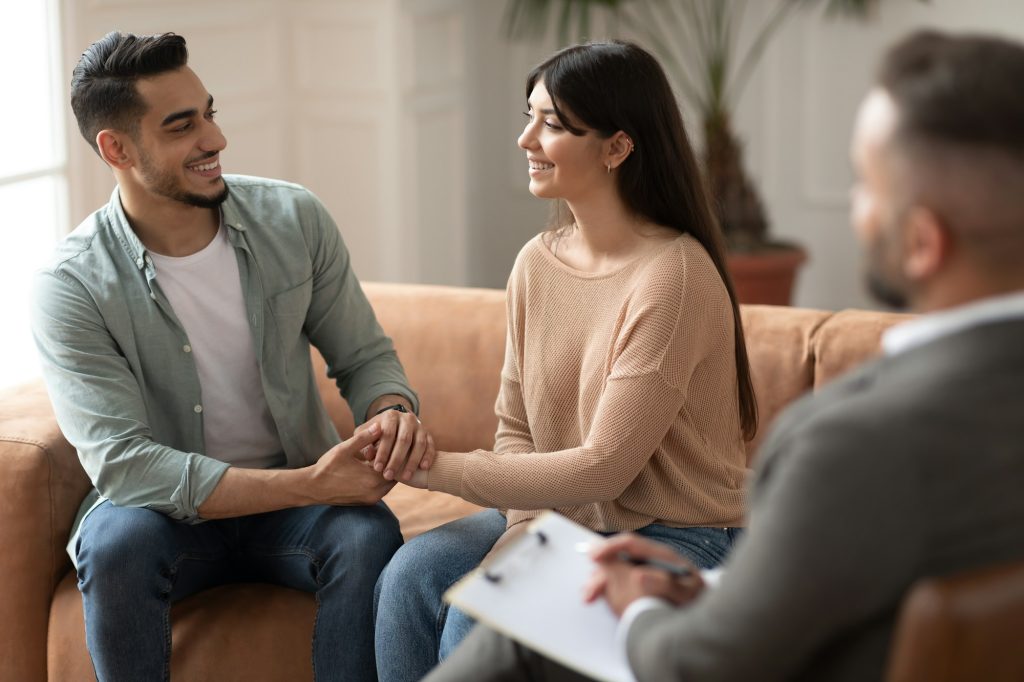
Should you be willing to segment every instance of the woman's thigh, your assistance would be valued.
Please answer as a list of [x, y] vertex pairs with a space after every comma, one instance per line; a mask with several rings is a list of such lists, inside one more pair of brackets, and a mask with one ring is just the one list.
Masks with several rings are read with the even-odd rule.
[[453, 521], [414, 538], [399, 549], [383, 572], [377, 586], [378, 597], [389, 602], [392, 595], [401, 600], [412, 591], [431, 597], [440, 606], [442, 593], [464, 575], [477, 566], [505, 530], [506, 519], [496, 510], [487, 510]]
[[638, 534], [652, 540], [668, 545], [699, 568], [707, 569], [716, 567], [724, 561], [739, 534], [741, 529], [717, 527], [701, 527], [675, 528], [658, 524], [652, 524], [634, 531]]

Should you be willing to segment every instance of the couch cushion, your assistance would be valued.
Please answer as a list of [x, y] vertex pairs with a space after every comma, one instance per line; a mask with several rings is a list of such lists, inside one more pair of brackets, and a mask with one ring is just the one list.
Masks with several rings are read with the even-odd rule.
[[[497, 423], [494, 406], [498, 391], [505, 344], [505, 307], [503, 290], [417, 285], [366, 283], [364, 289], [385, 332], [391, 337], [411, 383], [421, 399], [421, 419], [429, 427], [439, 450], [466, 451], [493, 446]], [[352, 416], [333, 383], [324, 375], [323, 362], [314, 351], [314, 359], [320, 390], [331, 415], [343, 437], [352, 432]]]
[[812, 343], [815, 333], [832, 313], [826, 311], [765, 305], [742, 305], [741, 310], [745, 337], [759, 413], [759, 426], [757, 436], [746, 445], [748, 466], [752, 463], [757, 449], [763, 441], [773, 421], [787, 404], [812, 388], [814, 381], [814, 360]]
[[844, 373], [881, 353], [880, 341], [882, 333], [890, 326], [912, 319], [914, 315], [851, 309], [832, 314], [817, 330], [813, 338], [814, 376], [814, 388], [816, 389]]
[[[175, 604], [172, 610], [172, 680], [193, 681], [236, 680], [289, 680], [312, 679], [311, 644], [316, 605], [312, 594], [268, 584], [238, 584], [209, 589]], [[73, 572], [69, 573], [58, 586], [51, 606], [47, 661], [49, 679], [63, 681], [94, 680], [91, 660], [86, 648], [82, 601]]]

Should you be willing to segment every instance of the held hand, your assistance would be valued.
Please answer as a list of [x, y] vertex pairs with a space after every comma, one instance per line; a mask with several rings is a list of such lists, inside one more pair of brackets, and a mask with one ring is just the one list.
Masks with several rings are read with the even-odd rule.
[[[591, 556], [599, 566], [584, 589], [584, 601], [591, 602], [603, 596], [618, 616], [635, 600], [645, 596], [659, 597], [677, 605], [682, 605], [694, 599], [702, 590], [704, 585], [696, 569], [668, 547], [633, 534], [622, 534], [609, 539], [595, 548]], [[623, 556], [636, 560], [655, 560], [681, 567], [689, 568], [692, 572], [684, 577], [676, 577], [665, 570], [648, 565], [636, 565], [635, 561], [624, 561]]]
[[407, 480], [403, 480], [402, 482], [411, 487], [426, 490], [428, 487], [427, 474], [427, 470], [421, 468], [417, 468], [413, 472], [411, 477]]
[[417, 470], [425, 470], [429, 468], [436, 455], [432, 437], [413, 413], [403, 413], [396, 410], [387, 410], [373, 417], [356, 429], [356, 433], [360, 433], [372, 425], [378, 425], [381, 430], [381, 436], [375, 443], [364, 450], [363, 455], [386, 480], [409, 482]]
[[351, 505], [367, 505], [376, 504], [396, 483], [386, 480], [367, 462], [360, 455], [360, 450], [371, 445], [381, 437], [380, 425], [372, 425], [354, 434], [351, 438], [328, 450], [311, 468], [313, 476], [312, 491], [319, 503], [342, 506]]

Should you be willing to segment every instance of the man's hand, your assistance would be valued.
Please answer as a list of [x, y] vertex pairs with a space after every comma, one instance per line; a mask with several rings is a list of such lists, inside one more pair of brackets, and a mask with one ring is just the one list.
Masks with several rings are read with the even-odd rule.
[[[387, 481], [411, 481], [414, 471], [428, 469], [436, 456], [433, 440], [429, 433], [412, 411], [408, 402], [403, 396], [385, 395], [374, 401], [369, 408], [367, 421], [355, 430], [357, 435], [372, 425], [379, 425], [382, 434], [377, 442], [364, 450], [364, 455], [375, 471], [380, 472]], [[394, 409], [375, 414], [379, 409], [393, 404], [402, 404], [409, 411], [404, 413]]]
[[229, 467], [212, 492], [197, 510], [203, 519], [232, 518], [288, 508], [319, 504], [338, 505], [374, 505], [394, 486], [394, 482], [387, 481], [360, 456], [362, 449], [372, 445], [381, 435], [380, 427], [375, 425], [330, 449], [315, 464], [297, 469], [249, 469], [237, 467]]
[[[634, 600], [647, 596], [659, 597], [677, 605], [683, 605], [695, 598], [703, 589], [704, 585], [697, 569], [667, 546], [643, 538], [634, 534], [622, 534], [613, 537], [597, 546], [590, 555], [598, 567], [584, 589], [584, 601], [591, 602], [603, 596], [619, 617]], [[684, 577], [675, 577], [665, 570], [622, 560], [625, 556], [638, 560], [655, 559], [678, 566], [690, 568], [692, 573]]]
[[372, 425], [354, 434], [351, 438], [330, 449], [311, 467], [312, 484], [310, 492], [321, 504], [340, 505], [366, 505], [375, 504], [395, 485], [394, 481], [387, 480], [360, 456], [363, 449], [371, 446], [382, 434], [380, 426]]

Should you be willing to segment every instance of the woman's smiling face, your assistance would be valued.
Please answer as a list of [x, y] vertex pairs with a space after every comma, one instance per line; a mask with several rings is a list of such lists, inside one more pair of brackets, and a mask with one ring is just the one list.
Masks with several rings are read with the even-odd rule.
[[[565, 128], [555, 111], [553, 103], [543, 81], [538, 81], [528, 99], [527, 125], [518, 139], [518, 145], [527, 152], [530, 180], [529, 189], [536, 197], [578, 201], [602, 185], [600, 179], [607, 171], [601, 161], [602, 147], [600, 139], [589, 130], [583, 136], [575, 135]], [[563, 115], [572, 114], [563, 108]]]

